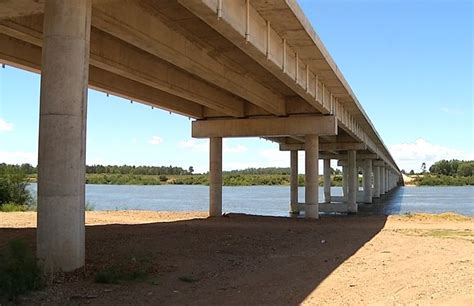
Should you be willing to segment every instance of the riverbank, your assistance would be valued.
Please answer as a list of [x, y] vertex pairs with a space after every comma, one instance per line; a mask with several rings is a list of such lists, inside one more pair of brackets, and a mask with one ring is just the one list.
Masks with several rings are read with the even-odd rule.
[[[287, 305], [304, 304], [402, 304], [406, 303], [468, 305], [474, 297], [472, 287], [474, 271], [474, 225], [473, 218], [447, 214], [435, 215], [322, 217], [318, 222], [297, 219], [236, 215], [220, 218], [206, 218], [204, 213], [188, 213], [133, 211], [103, 212], [86, 212], [86, 267], [82, 270], [60, 278], [44, 291], [34, 293], [22, 298], [22, 304], [79, 304], [83, 303], [100, 304], [247, 304], [251, 305], [262, 304]], [[35, 226], [35, 212], [22, 213], [0, 213], [0, 249], [12, 238], [24, 238], [34, 248]], [[98, 284], [93, 281], [97, 273], [112, 266], [136, 266], [137, 261], [148, 266], [147, 277], [138, 281], [125, 281], [118, 284]]]

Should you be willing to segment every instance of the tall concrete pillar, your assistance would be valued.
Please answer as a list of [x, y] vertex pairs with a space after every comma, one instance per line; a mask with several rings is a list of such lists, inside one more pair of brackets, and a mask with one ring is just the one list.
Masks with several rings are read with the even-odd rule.
[[319, 196], [318, 192], [319, 186], [319, 175], [318, 171], [319, 155], [319, 140], [317, 135], [306, 135], [305, 152], [305, 217], [308, 218], [315, 219], [319, 218]]
[[373, 198], [379, 198], [380, 196], [380, 167], [376, 166], [374, 166], [374, 171], [373, 169], [374, 178], [373, 176], [374, 182]]
[[342, 166], [343, 176], [343, 201], [346, 202], [347, 202], [348, 198], [348, 167], [346, 166]]
[[293, 214], [299, 214], [298, 203], [298, 151], [294, 150], [290, 152], [291, 175], [290, 176], [290, 213]]
[[222, 216], [222, 137], [215, 137], [210, 139], [210, 161], [209, 184], [209, 195], [210, 199], [209, 214], [211, 216]]
[[358, 179], [356, 161], [356, 150], [349, 150], [348, 153], [348, 202], [347, 200], [348, 206], [348, 211], [351, 213], [356, 213], [358, 209], [357, 208], [357, 199]]
[[385, 187], [386, 193], [390, 191], [389, 186], [389, 170], [387, 169], [385, 169]]
[[363, 181], [364, 199], [365, 204], [366, 203], [372, 203], [372, 160], [368, 159], [364, 161]]
[[86, 124], [90, 34], [91, 2], [86, 0], [69, 1], [57, 0], [45, 0], [44, 12], [41, 88], [40, 103], [38, 170], [38, 187], [37, 196], [38, 206], [37, 225], [37, 256], [43, 261], [46, 272], [59, 271], [71, 271], [85, 265], [85, 178]]
[[331, 203], [331, 174], [330, 159], [324, 159], [324, 193], [325, 203]]
[[386, 175], [385, 169], [384, 167], [380, 167], [380, 194], [383, 195], [386, 193], [385, 184], [385, 173]]

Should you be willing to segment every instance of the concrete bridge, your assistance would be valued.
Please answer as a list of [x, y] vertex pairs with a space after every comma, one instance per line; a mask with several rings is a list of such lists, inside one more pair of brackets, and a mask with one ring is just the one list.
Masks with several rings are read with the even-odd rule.
[[[393, 189], [401, 180], [399, 169], [361, 105], [295, 0], [94, 0], [3, 0], [0, 4], [0, 62], [43, 74], [41, 80], [39, 151], [37, 253], [49, 269], [69, 271], [83, 266], [85, 259], [85, 228], [84, 224], [87, 91], [89, 87], [193, 118], [192, 137], [210, 138], [210, 216], [220, 216], [222, 212], [222, 139], [226, 137], [262, 137], [278, 143], [281, 149], [291, 154], [291, 213], [305, 212], [305, 217], [317, 219], [320, 211], [331, 210], [330, 177], [330, 159], [338, 160], [344, 171], [344, 203], [338, 204], [339, 210], [357, 213], [358, 167], [363, 169], [363, 202], [368, 203]], [[297, 202], [298, 150], [305, 150], [305, 202], [302, 209]], [[324, 159], [324, 204], [318, 205], [318, 159]]]

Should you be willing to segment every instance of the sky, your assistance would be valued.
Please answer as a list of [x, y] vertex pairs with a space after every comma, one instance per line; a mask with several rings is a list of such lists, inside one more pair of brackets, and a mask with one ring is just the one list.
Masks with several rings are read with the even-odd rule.
[[[356, 95], [401, 169], [419, 171], [423, 161], [429, 166], [439, 159], [474, 159], [473, 94], [473, 0], [298, 0], [300, 5]], [[197, 172], [208, 172], [208, 141], [191, 139], [191, 122], [189, 118], [112, 96], [89, 89], [87, 128], [87, 164], [172, 165], [187, 168], [192, 165]], [[0, 70], [0, 162], [37, 164], [40, 75], [7, 66]], [[223, 166], [225, 170], [253, 167], [289, 167], [289, 152], [279, 152], [276, 144], [257, 138], [224, 140]], [[299, 168], [304, 173], [303, 153], [301, 153]]]

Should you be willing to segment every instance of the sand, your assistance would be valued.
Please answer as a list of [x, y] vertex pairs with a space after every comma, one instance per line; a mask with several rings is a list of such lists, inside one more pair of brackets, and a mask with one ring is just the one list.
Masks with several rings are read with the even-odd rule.
[[[205, 213], [148, 212], [140, 211], [87, 212], [86, 247], [87, 260], [85, 269], [58, 277], [45, 290], [26, 295], [19, 301], [24, 304], [106, 304], [221, 305], [307, 305], [346, 304], [355, 305], [378, 304], [421, 304], [472, 305], [474, 300], [474, 219], [454, 215], [368, 216], [324, 217], [317, 221], [298, 219], [232, 215], [220, 218], [206, 218]], [[35, 225], [35, 213], [0, 213], [0, 250], [11, 238], [25, 238], [34, 249]], [[149, 274], [145, 279], [126, 281], [116, 284], [98, 284], [93, 281], [97, 271], [102, 271], [111, 266], [119, 266], [128, 269], [145, 268]]]

